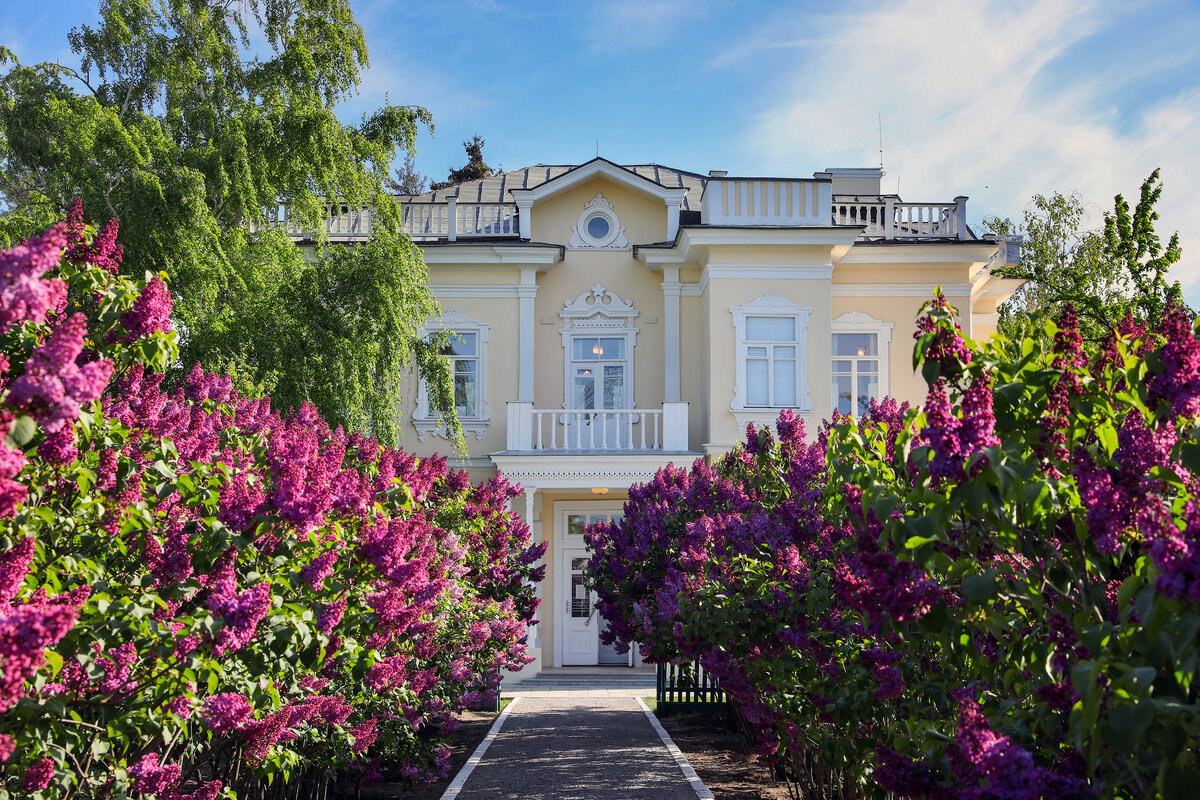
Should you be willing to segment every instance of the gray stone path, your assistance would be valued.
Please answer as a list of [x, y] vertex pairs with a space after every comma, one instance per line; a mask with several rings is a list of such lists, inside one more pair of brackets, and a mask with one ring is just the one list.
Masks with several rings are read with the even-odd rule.
[[466, 781], [456, 800], [498, 800], [502, 798], [521, 798], [527, 800], [697, 800], [697, 795], [633, 697], [591, 696], [581, 693], [563, 693], [556, 696], [524, 696], [512, 710], [497, 737]]

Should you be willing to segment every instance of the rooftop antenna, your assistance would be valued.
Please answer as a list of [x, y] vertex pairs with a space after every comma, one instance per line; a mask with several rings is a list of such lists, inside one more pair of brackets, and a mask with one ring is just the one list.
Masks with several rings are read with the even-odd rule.
[[883, 143], [882, 134], [882, 117], [881, 112], [878, 115], [879, 139], [880, 170], [884, 165]]
[[597, 158], [598, 156], [598, 139], [597, 137], [595, 148], [596, 146], [596, 150], [595, 154]]

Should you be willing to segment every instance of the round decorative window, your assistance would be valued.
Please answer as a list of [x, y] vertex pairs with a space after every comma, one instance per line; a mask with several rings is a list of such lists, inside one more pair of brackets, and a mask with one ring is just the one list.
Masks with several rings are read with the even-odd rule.
[[609, 221], [603, 216], [599, 215], [595, 215], [588, 220], [586, 226], [588, 234], [594, 239], [599, 240], [606, 238], [611, 229]]
[[570, 248], [623, 248], [628, 246], [628, 242], [624, 235], [624, 231], [612, 205], [599, 192], [594, 199], [587, 203], [579, 217], [577, 225], [573, 227], [573, 234], [570, 241]]

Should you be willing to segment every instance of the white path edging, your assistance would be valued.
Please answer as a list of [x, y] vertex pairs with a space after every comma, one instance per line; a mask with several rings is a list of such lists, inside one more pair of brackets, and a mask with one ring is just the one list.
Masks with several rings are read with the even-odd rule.
[[[443, 794], [440, 800], [454, 800], [458, 795], [476, 766], [479, 764], [487, 750], [498, 734], [508, 715], [521, 699], [517, 697], [512, 699], [500, 714], [491, 727], [484, 739], [480, 743]], [[708, 797], [713, 797], [710, 793]]]
[[[683, 775], [697, 795], [698, 800], [715, 800], [714, 795], [705, 785], [686, 758], [675, 744], [654, 714], [641, 698], [637, 696], [636, 700], [672, 757], [681, 770]], [[447, 800], [444, 795], [443, 800]]]

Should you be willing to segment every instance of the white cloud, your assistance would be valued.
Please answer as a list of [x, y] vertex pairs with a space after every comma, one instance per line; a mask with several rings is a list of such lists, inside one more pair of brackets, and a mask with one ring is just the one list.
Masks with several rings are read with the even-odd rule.
[[[761, 168], [778, 171], [878, 164], [877, 114], [882, 114], [887, 190], [894, 190], [897, 178], [906, 200], [946, 200], [958, 194], [970, 194], [969, 215], [974, 221], [989, 213], [1018, 217], [1033, 193], [1077, 191], [1100, 210], [1110, 209], [1116, 192], [1135, 202], [1141, 181], [1157, 166], [1163, 169], [1164, 186], [1158, 229], [1164, 240], [1178, 228], [1186, 252], [1174, 274], [1194, 302], [1200, 295], [1200, 202], [1200, 152], [1195, 131], [1200, 130], [1200, 86], [1193, 85], [1147, 104], [1130, 120], [1112, 98], [1150, 76], [1149, 63], [1169, 67], [1179, 62], [1167, 56], [1135, 52], [1113, 53], [1099, 73], [1062, 70], [1071, 48], [1120, 19], [1110, 6], [1089, 0], [972, 3], [908, 0], [883, 10], [801, 19], [772, 23], [778, 34], [759, 34], [753, 47], [735, 43], [717, 60], [720, 67], [773, 46], [773, 69], [786, 71], [777, 98], [745, 132], [745, 146], [761, 160]], [[803, 42], [790, 33], [804, 29]]]

